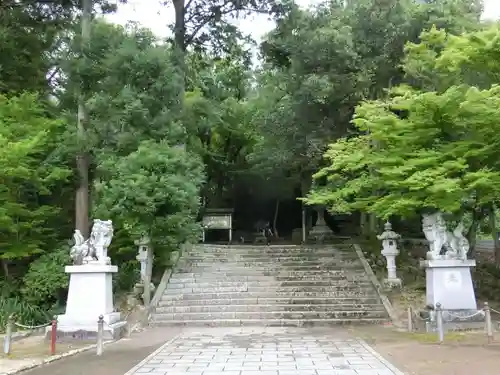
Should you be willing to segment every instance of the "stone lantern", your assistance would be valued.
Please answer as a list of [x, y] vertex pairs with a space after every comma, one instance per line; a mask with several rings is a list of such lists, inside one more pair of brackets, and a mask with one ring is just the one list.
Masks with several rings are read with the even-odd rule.
[[309, 238], [315, 241], [320, 243], [333, 237], [333, 233], [327, 225], [324, 218], [325, 210], [325, 206], [318, 205], [313, 207], [317, 214], [317, 220], [315, 226], [312, 227], [309, 233]]
[[387, 287], [392, 288], [396, 286], [400, 287], [402, 284], [401, 279], [397, 278], [396, 267], [396, 256], [399, 255], [399, 250], [397, 246], [397, 241], [401, 236], [392, 230], [392, 226], [389, 221], [384, 224], [384, 232], [376, 237], [382, 241], [382, 250], [381, 254], [386, 258], [386, 260], [388, 275], [386, 279], [384, 279], [384, 285]]
[[[136, 284], [135, 291], [140, 295], [144, 290], [144, 286], [148, 281], [150, 279], [150, 275], [148, 275], [148, 262], [153, 262], [154, 257], [150, 252], [150, 240], [146, 235], [139, 240], [134, 242], [138, 247], [138, 254], [136, 258], [140, 263], [140, 283]], [[155, 290], [155, 286], [150, 282], [150, 290], [151, 292]], [[148, 256], [151, 256], [151, 259], [148, 259]]]

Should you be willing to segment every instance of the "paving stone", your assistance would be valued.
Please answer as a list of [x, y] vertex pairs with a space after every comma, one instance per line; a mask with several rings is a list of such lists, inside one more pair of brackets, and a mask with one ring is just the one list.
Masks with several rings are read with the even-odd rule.
[[[138, 368], [124, 375], [216, 375], [378, 375], [403, 375], [375, 353], [366, 343], [351, 338], [344, 332], [345, 340], [332, 333], [324, 333], [310, 329], [271, 327], [231, 329], [229, 328], [187, 329], [173, 341], [166, 344], [153, 356], [145, 360]], [[200, 352], [193, 357], [193, 351]]]

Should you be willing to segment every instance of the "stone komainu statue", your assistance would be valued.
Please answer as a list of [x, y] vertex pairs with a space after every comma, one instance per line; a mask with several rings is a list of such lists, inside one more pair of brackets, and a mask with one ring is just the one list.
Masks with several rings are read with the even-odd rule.
[[104, 221], [97, 219], [94, 222], [92, 230], [89, 239], [85, 240], [83, 236], [79, 230], [75, 230], [73, 238], [75, 243], [71, 249], [70, 255], [75, 265], [92, 264], [101, 264], [110, 265], [110, 259], [107, 255], [107, 250], [111, 242], [113, 235], [113, 228], [111, 220]]
[[429, 243], [430, 249], [427, 255], [427, 259], [451, 259], [466, 260], [469, 249], [469, 242], [463, 234], [463, 224], [461, 221], [456, 227], [453, 232], [449, 232], [446, 227], [446, 223], [441, 212], [435, 212], [437, 213], [423, 215], [422, 224], [422, 228], [425, 236]]

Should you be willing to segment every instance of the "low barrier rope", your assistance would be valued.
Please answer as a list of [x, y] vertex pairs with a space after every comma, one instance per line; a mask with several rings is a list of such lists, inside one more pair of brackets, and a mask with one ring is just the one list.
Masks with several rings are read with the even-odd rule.
[[13, 322], [14, 325], [20, 328], [24, 329], [33, 330], [47, 327], [52, 325], [52, 321], [49, 322], [44, 324], [32, 326], [28, 325], [25, 325], [17, 322]]
[[493, 312], [500, 315], [500, 311], [498, 311], [490, 307], [489, 308], [490, 312]]
[[450, 311], [446, 311], [447, 314], [452, 317], [459, 320], [467, 320], [480, 315], [484, 317], [485, 315], [485, 310], [483, 309], [481, 309], [476, 312], [468, 316], [465, 316], [451, 313]]

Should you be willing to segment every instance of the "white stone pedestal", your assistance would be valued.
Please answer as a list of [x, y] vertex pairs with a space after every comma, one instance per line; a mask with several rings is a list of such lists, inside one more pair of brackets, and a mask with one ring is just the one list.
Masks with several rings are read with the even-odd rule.
[[120, 321], [120, 312], [114, 312], [112, 282], [112, 275], [118, 271], [117, 266], [100, 264], [86, 264], [84, 265], [65, 266], [65, 272], [70, 274], [70, 279], [66, 310], [66, 314], [58, 316], [58, 335], [78, 337], [95, 337], [97, 330], [97, 322], [101, 314], [104, 318], [104, 328], [105, 338], [109, 339], [116, 338], [120, 335], [125, 323]]
[[470, 268], [476, 265], [475, 260], [426, 260], [421, 262], [421, 266], [426, 267], [426, 301], [428, 305], [435, 306], [439, 302], [444, 310], [466, 310], [477, 311], [477, 305], [472, 281]]

